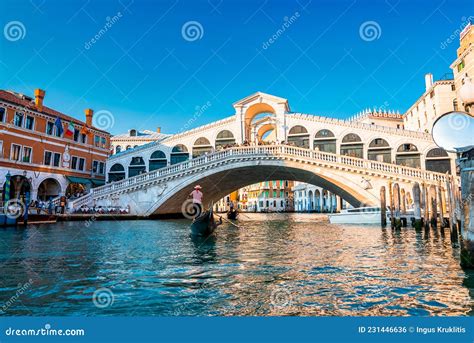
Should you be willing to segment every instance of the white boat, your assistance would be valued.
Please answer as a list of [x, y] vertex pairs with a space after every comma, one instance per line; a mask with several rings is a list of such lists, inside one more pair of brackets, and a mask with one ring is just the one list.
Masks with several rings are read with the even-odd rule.
[[[335, 224], [381, 224], [381, 207], [360, 207], [358, 208], [342, 209], [340, 213], [330, 214], [328, 215], [330, 223]], [[390, 211], [387, 207], [387, 222], [389, 222], [389, 215]]]

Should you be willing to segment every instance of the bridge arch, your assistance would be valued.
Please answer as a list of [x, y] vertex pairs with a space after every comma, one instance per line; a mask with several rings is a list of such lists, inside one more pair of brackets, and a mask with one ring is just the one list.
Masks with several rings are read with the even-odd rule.
[[337, 194], [354, 206], [365, 204], [376, 205], [378, 202], [377, 197], [362, 187], [357, 178], [349, 177], [336, 173], [329, 168], [316, 168], [311, 165], [295, 161], [270, 159], [262, 161], [249, 160], [241, 162], [237, 166], [232, 164], [224, 165], [217, 169], [210, 168], [202, 173], [190, 176], [170, 185], [157, 201], [149, 207], [147, 215], [173, 213], [180, 213], [182, 206], [195, 184], [199, 184], [203, 187], [204, 199], [204, 205], [208, 206], [211, 202], [215, 202], [236, 190], [263, 181], [262, 175], [272, 175], [273, 179], [299, 181], [309, 183], [326, 189], [333, 194]]
[[155, 150], [151, 155], [149, 161], [149, 171], [150, 171], [165, 167], [167, 166], [167, 158], [165, 153], [161, 150]]
[[354, 133], [347, 133], [342, 139], [340, 149], [340, 154], [349, 156], [353, 157], [362, 158], [364, 157], [364, 144], [361, 138], [358, 134]]
[[136, 156], [132, 158], [128, 168], [128, 177], [132, 177], [146, 172], [146, 165], [144, 159], [140, 156]]
[[122, 180], [126, 178], [126, 174], [125, 169], [123, 165], [119, 163], [115, 163], [110, 169], [108, 175], [108, 181], [111, 182]]
[[443, 173], [447, 173], [445, 172], [451, 173], [451, 160], [448, 154], [444, 149], [437, 147], [431, 149], [426, 153], [425, 158], [425, 166], [426, 170], [428, 170]]
[[205, 137], [200, 137], [194, 142], [192, 150], [192, 157], [195, 158], [205, 154], [211, 153], [213, 149], [213, 148], [209, 140]]
[[395, 160], [398, 165], [406, 166], [416, 168], [421, 168], [421, 154], [418, 149], [417, 146], [411, 143], [402, 143], [397, 149], [396, 156]]
[[313, 142], [313, 148], [316, 150], [322, 151], [323, 152], [336, 153], [337, 149], [337, 140], [334, 134], [331, 130], [327, 129], [322, 129], [318, 131], [317, 131], [314, 137]]
[[308, 148], [310, 147], [309, 138], [310, 136], [307, 129], [302, 125], [295, 125], [289, 130], [287, 138], [289, 144], [304, 148]]
[[373, 160], [375, 161], [382, 162], [391, 163], [392, 159], [392, 150], [388, 141], [382, 138], [376, 138], [371, 140], [368, 146], [368, 150], [367, 155], [369, 160]]
[[189, 158], [189, 154], [188, 150], [186, 146], [182, 144], [177, 144], [172, 148], [170, 156], [170, 163], [171, 165], [188, 160]]

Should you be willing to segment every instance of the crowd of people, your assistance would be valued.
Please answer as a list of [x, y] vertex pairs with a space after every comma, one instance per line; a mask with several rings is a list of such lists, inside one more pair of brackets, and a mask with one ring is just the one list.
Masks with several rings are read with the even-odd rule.
[[86, 205], [84, 205], [77, 209], [76, 209], [74, 213], [79, 214], [129, 214], [130, 212], [130, 207], [128, 204], [126, 207], [114, 206], [95, 206], [95, 205], [90, 207]]

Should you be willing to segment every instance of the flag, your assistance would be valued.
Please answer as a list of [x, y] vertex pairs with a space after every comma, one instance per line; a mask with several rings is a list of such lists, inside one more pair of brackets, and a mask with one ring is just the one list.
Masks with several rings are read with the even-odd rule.
[[75, 135], [74, 134], [75, 129], [73, 124], [72, 121], [70, 121], [66, 128], [66, 130], [65, 134], [69, 136]]
[[56, 119], [55, 123], [53, 124], [56, 126], [57, 130], [58, 136], [62, 136], [63, 130], [61, 119], [60, 120], [59, 115]]
[[80, 131], [81, 134], [86, 135], [90, 132], [89, 131], [87, 127], [85, 126], [83, 126]]

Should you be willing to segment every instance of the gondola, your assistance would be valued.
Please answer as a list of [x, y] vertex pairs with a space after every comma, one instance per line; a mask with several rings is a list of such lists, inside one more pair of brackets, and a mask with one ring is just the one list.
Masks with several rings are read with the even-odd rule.
[[219, 222], [216, 222], [213, 214], [212, 205], [209, 210], [204, 212], [200, 215], [194, 219], [191, 225], [191, 231], [192, 235], [197, 236], [207, 236], [213, 233], [216, 228], [222, 223], [222, 218], [220, 218]]
[[238, 215], [238, 211], [235, 209], [230, 209], [227, 213], [227, 218], [231, 220], [235, 220], [236, 219]]

